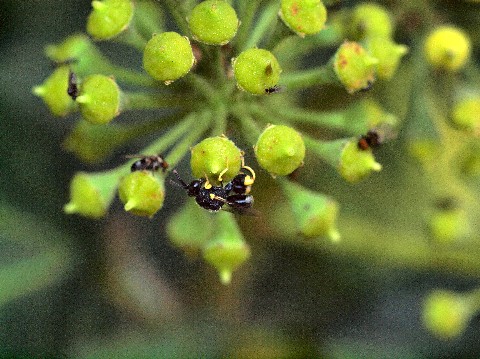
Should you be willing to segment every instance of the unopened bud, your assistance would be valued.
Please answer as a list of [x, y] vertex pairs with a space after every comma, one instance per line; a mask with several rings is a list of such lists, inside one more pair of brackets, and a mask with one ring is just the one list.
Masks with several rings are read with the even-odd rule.
[[239, 173], [242, 161], [242, 151], [230, 140], [223, 136], [217, 136], [204, 139], [191, 149], [191, 167], [193, 175], [197, 178], [207, 178], [214, 185], [218, 185], [222, 182], [225, 183], [231, 180]]
[[299, 167], [303, 165], [303, 161], [305, 156], [305, 144], [300, 134], [293, 128], [283, 125], [269, 125], [260, 135], [254, 148], [257, 160], [260, 166], [266, 170], [273, 176], [284, 176], [289, 174]]
[[193, 65], [195, 60], [191, 45], [187, 37], [182, 36], [175, 32], [166, 32], [159, 34], [155, 34], [148, 42], [144, 49], [143, 62], [144, 67], [148, 74], [157, 80], [162, 81], [168, 84], [184, 76], [189, 72]]
[[344, 86], [349, 93], [353, 93], [362, 90], [366, 88], [370, 88], [375, 80], [375, 69], [379, 62], [376, 58], [370, 56], [360, 44], [356, 42], [345, 41], [338, 49], [333, 59], [333, 67], [338, 79]]
[[231, 281], [232, 272], [247, 260], [250, 256], [250, 249], [248, 245], [245, 241], [241, 232], [232, 214], [221, 210], [216, 216], [217, 222], [217, 227], [215, 230], [215, 236], [203, 247], [203, 256], [205, 260], [216, 268], [219, 273], [221, 282], [228, 285]]
[[233, 67], [235, 78], [239, 88], [253, 94], [260, 95], [265, 94], [267, 89], [272, 88], [278, 84], [282, 70], [277, 60], [273, 54], [267, 50], [254, 48], [242, 52], [237, 58], [233, 59]]
[[187, 201], [187, 203], [176, 213], [168, 221], [166, 229], [169, 238], [172, 243], [188, 254], [194, 254], [201, 250], [212, 236], [214, 227], [211, 223], [214, 221], [217, 214], [212, 214], [199, 207], [194, 201]]
[[324, 4], [321, 0], [282, 0], [281, 5], [281, 9], [279, 14], [284, 23], [291, 29], [300, 36], [315, 34], [322, 30], [325, 26], [327, 15], [327, 11]]
[[367, 39], [376, 37], [391, 38], [393, 31], [393, 26], [391, 17], [387, 9], [378, 4], [366, 2], [368, 3], [362, 3], [354, 7], [351, 15], [350, 24], [350, 34], [352, 39], [359, 40]]
[[306, 238], [327, 237], [334, 242], [340, 240], [340, 235], [336, 227], [335, 223], [338, 212], [338, 205], [333, 199], [323, 194], [311, 191], [297, 184], [286, 181], [282, 181], [282, 186], [291, 204], [301, 234]]
[[81, 114], [85, 120], [93, 124], [104, 124], [109, 122], [119, 114], [120, 98], [120, 90], [113, 78], [103, 75], [91, 75], [86, 78], [82, 84], [80, 94], [76, 100], [79, 104]]
[[225, 45], [234, 37], [240, 24], [235, 11], [233, 7], [223, 0], [206, 0], [195, 6], [191, 12], [188, 19], [190, 29], [195, 39], [206, 44], [213, 45]]
[[132, 0], [93, 0], [92, 5], [93, 9], [88, 18], [87, 25], [87, 33], [97, 40], [106, 40], [115, 37], [128, 27], [132, 19], [134, 11], [134, 6]]
[[463, 296], [454, 292], [443, 290], [436, 290], [429, 294], [424, 303], [423, 308], [423, 321], [426, 328], [436, 336], [446, 340], [455, 338], [463, 334], [466, 329], [472, 314], [471, 309]]
[[427, 60], [433, 67], [449, 71], [456, 71], [464, 67], [471, 55], [471, 42], [467, 34], [461, 30], [452, 26], [443, 26], [435, 29], [429, 34], [425, 42], [424, 49]]
[[165, 195], [164, 186], [164, 180], [149, 171], [135, 171], [130, 173], [121, 180], [119, 187], [119, 195], [120, 199], [124, 204], [124, 209], [133, 214], [140, 216], [153, 217], [156, 212], [162, 207]]
[[86, 217], [95, 218], [103, 217], [106, 213], [114, 197], [120, 178], [120, 173], [116, 171], [108, 171], [110, 172], [92, 173], [85, 173], [81, 172], [76, 174], [73, 178], [70, 185], [70, 202], [63, 207], [66, 214], [78, 214]]
[[376, 37], [374, 38], [369, 38], [366, 42], [366, 48], [371, 55], [379, 61], [376, 68], [378, 78], [385, 79], [390, 79], [395, 73], [400, 63], [401, 58], [408, 52], [408, 46], [397, 44], [388, 38], [380, 37]]
[[33, 93], [38, 96], [41, 97], [50, 110], [53, 115], [58, 116], [65, 116], [75, 108], [75, 103], [67, 92], [69, 75], [70, 71], [68, 66], [62, 66], [58, 68], [45, 80], [43, 84], [33, 88]]

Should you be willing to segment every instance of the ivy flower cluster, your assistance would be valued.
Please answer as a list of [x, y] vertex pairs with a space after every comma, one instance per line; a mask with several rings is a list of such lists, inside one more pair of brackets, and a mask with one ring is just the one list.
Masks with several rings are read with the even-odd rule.
[[[335, 224], [340, 205], [328, 194], [310, 190], [297, 181], [308, 155], [323, 160], [346, 182], [357, 183], [383, 167], [374, 158], [374, 148], [395, 137], [399, 127], [398, 118], [384, 110], [373, 96], [365, 96], [365, 92], [388, 83], [396, 74], [404, 56], [408, 55], [417, 63], [438, 74], [456, 74], [469, 63], [471, 45], [467, 34], [453, 25], [436, 26], [421, 39], [422, 44], [409, 54], [409, 47], [395, 42], [396, 21], [391, 12], [379, 4], [367, 2], [339, 10], [335, 1], [307, 0], [236, 0], [174, 1], [95, 0], [86, 23], [86, 34], [74, 34], [58, 44], [46, 46], [46, 56], [56, 65], [53, 73], [32, 91], [43, 100], [55, 117], [77, 114], [78, 119], [64, 143], [65, 148], [87, 163], [99, 163], [140, 137], [155, 133], [162, 133], [139, 152], [146, 156], [139, 161], [159, 161], [158, 166], [132, 168], [132, 159], [117, 168], [95, 173], [78, 172], [71, 181], [69, 202], [64, 207], [65, 213], [97, 218], [105, 216], [117, 193], [127, 213], [153, 218], [162, 207], [169, 182], [175, 182], [189, 197], [181, 209], [170, 218], [166, 227], [172, 243], [185, 251], [198, 253], [218, 270], [222, 283], [230, 283], [232, 272], [250, 257], [250, 248], [236, 220], [236, 209], [250, 208], [264, 176], [270, 175], [289, 203], [298, 236], [309, 239], [339, 241], [341, 235]], [[463, 201], [454, 196], [455, 200], [442, 202], [426, 221], [434, 239], [446, 242], [468, 235], [470, 229]], [[480, 97], [470, 94], [457, 98], [449, 126], [478, 137]], [[111, 62], [100, 50], [102, 41], [111, 41], [134, 47], [142, 58], [143, 68], [134, 70]], [[353, 98], [346, 106], [330, 112], [303, 107], [312, 101], [312, 89], [326, 85]], [[439, 162], [446, 163], [433, 142], [420, 137], [408, 143], [410, 153], [419, 160], [426, 172], [435, 173]], [[159, 119], [122, 123], [122, 114], [143, 109], [159, 109]], [[328, 55], [323, 62], [305, 67], [302, 58], [319, 50]], [[462, 169], [478, 173], [478, 145]], [[189, 155], [191, 174], [174, 171], [182, 159]], [[428, 309], [426, 316], [430, 327], [437, 327], [436, 310]], [[439, 198], [452, 198], [448, 190], [442, 189]], [[415, 109], [417, 99], [412, 99], [410, 106]], [[419, 77], [419, 86], [425, 85]]]

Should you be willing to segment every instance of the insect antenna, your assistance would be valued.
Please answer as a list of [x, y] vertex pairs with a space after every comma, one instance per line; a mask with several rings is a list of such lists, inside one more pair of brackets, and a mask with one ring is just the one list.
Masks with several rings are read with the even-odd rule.
[[172, 172], [177, 178], [178, 182], [181, 182], [179, 183], [178, 183], [170, 179], [170, 183], [174, 184], [183, 188], [184, 189], [188, 189], [188, 185], [185, 183], [176, 170], [177, 169], [173, 169]]

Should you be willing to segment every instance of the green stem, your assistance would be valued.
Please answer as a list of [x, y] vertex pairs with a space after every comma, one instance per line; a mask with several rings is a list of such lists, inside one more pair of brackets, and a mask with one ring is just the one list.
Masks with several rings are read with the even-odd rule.
[[153, 133], [162, 129], [166, 127], [170, 124], [174, 123], [178, 121], [182, 121], [180, 116], [183, 116], [183, 113], [179, 113], [171, 116], [165, 117], [158, 119], [134, 125], [130, 127], [123, 129], [123, 132], [120, 132], [119, 137], [125, 141], [120, 144], [123, 145], [127, 141]]
[[78, 158], [87, 163], [97, 163], [102, 161], [112, 154], [113, 151], [134, 139], [154, 133], [180, 120], [185, 114], [180, 112], [173, 115], [129, 125], [121, 124], [93, 125], [85, 121], [80, 121], [66, 139], [63, 145], [66, 150], [75, 153]]
[[211, 132], [212, 137], [213, 136], [219, 136], [226, 133], [227, 129], [227, 118], [228, 114], [225, 105], [220, 105], [222, 106], [217, 107], [213, 113], [214, 126]]
[[291, 31], [281, 20], [277, 20], [275, 24], [272, 31], [270, 33], [268, 40], [264, 46], [264, 48], [265, 48], [271, 51], [282, 39], [288, 36], [290, 36], [291, 32]]
[[277, 58], [282, 63], [289, 63], [318, 48], [338, 45], [343, 39], [342, 35], [331, 28], [327, 28], [316, 34], [302, 38], [297, 35], [291, 35], [276, 43], [276, 45], [272, 51]]
[[330, 64], [325, 65], [317, 68], [287, 73], [281, 76], [280, 81], [281, 84], [287, 87], [288, 90], [312, 87], [318, 85], [323, 85], [335, 83], [339, 83]]
[[245, 44], [252, 24], [255, 16], [256, 11], [262, 0], [246, 0], [239, 3], [243, 6], [240, 6], [240, 15], [241, 23], [239, 28], [237, 34], [234, 39], [234, 43], [236, 48], [244, 48], [243, 44]]
[[191, 113], [181, 120], [173, 127], [169, 131], [158, 138], [158, 139], [142, 150], [142, 154], [158, 154], [162, 153], [182, 136], [186, 133], [197, 127], [198, 120], [196, 117], [196, 113]]
[[182, 158], [186, 155], [188, 151], [199, 139], [209, 126], [212, 114], [208, 110], [200, 113], [192, 113], [191, 117], [194, 121], [194, 123], [189, 125], [189, 130], [181, 142], [178, 143], [168, 154], [165, 159], [169, 164], [171, 168], [175, 167]]
[[260, 16], [257, 22], [255, 27], [247, 41], [243, 43], [243, 46], [241, 47], [242, 51], [257, 46], [262, 40], [265, 36], [268, 31], [275, 27], [275, 23], [277, 20], [278, 12], [280, 8], [280, 3], [275, 0], [268, 4]]
[[324, 161], [330, 165], [335, 169], [337, 169], [339, 165], [343, 149], [348, 142], [352, 140], [351, 138], [347, 138], [330, 141], [323, 141], [312, 138], [303, 134], [302, 136], [307, 150], [313, 153], [319, 157]]
[[189, 27], [186, 19], [186, 15], [181, 12], [181, 8], [182, 8], [179, 2], [180, 1], [172, 0], [163, 0], [162, 2], [173, 18], [177, 25], [179, 29], [183, 34], [184, 35], [189, 35], [190, 33]]
[[171, 108], [183, 106], [185, 105], [185, 95], [181, 95], [183, 96], [167, 93], [156, 93], [134, 92], [123, 92], [123, 103], [122, 110], [149, 109]]
[[232, 108], [232, 112], [235, 117], [240, 121], [242, 132], [245, 138], [252, 144], [256, 143], [258, 138], [261, 133], [261, 130], [257, 124], [250, 115], [251, 114], [247, 113], [242, 105], [239, 105]]
[[212, 75], [221, 83], [225, 82], [226, 78], [225, 66], [223, 58], [222, 50], [222, 46], [216, 46], [210, 52], [210, 56], [214, 58], [210, 62]]
[[264, 125], [271, 124], [281, 124], [286, 123], [281, 119], [276, 118], [273, 114], [267, 111], [263, 108], [262, 107], [252, 103], [251, 103], [249, 104], [248, 105], [248, 112], [251, 116], [259, 121]]
[[262, 107], [258, 105], [252, 105], [252, 107], [257, 113], [261, 111], [266, 113], [270, 113], [275, 117], [289, 122], [305, 124], [310, 124], [344, 131], [348, 131], [348, 111], [320, 112], [310, 111], [295, 107], [279, 108], [274, 106], [267, 106]]
[[114, 39], [117, 42], [125, 44], [132, 47], [136, 49], [140, 52], [144, 52], [143, 51], [147, 42], [143, 37], [137, 30], [133, 22], [127, 29]]
[[138, 2], [138, 0], [135, 4], [135, 12], [134, 19], [136, 28], [142, 35], [147, 40], [151, 38], [153, 34], [157, 34], [161, 33], [165, 31], [165, 26], [164, 11], [160, 6], [159, 2], [142, 1]]
[[196, 92], [202, 94], [209, 103], [210, 105], [217, 106], [222, 103], [221, 99], [219, 95], [215, 89], [211, 84], [211, 83], [201, 76], [190, 72], [186, 78], [190, 83]]
[[133, 85], [151, 87], [155, 87], [158, 83], [153, 79], [144, 73], [118, 66], [112, 64], [110, 67], [104, 69], [104, 71], [99, 71], [108, 75], [112, 75], [118, 82], [122, 82]]

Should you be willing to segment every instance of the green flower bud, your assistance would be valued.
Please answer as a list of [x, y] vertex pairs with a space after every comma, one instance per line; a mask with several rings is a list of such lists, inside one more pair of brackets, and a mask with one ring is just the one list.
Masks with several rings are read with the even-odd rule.
[[379, 128], [383, 126], [388, 126], [392, 128], [396, 127], [398, 123], [398, 118], [394, 115], [385, 111], [374, 99], [368, 99], [361, 102], [365, 112], [367, 128], [370, 129], [375, 128]]
[[236, 58], [232, 60], [233, 68], [238, 87], [243, 90], [258, 95], [265, 94], [267, 89], [271, 88], [277, 85], [282, 71], [278, 62], [272, 53], [266, 50], [254, 48], [244, 51]]
[[464, 67], [470, 57], [471, 51], [471, 43], [467, 34], [460, 29], [450, 26], [443, 26], [435, 29], [427, 36], [424, 47], [425, 56], [430, 64], [435, 68], [441, 69], [454, 72]]
[[45, 53], [47, 57], [51, 60], [55, 62], [62, 63], [68, 61], [79, 61], [83, 56], [81, 55], [86, 55], [87, 53], [86, 49], [90, 46], [90, 40], [87, 35], [80, 34], [67, 37], [62, 43], [53, 45], [54, 44], [47, 45], [45, 49]]
[[53, 61], [59, 63], [68, 63], [78, 77], [82, 78], [94, 74], [114, 75], [118, 81], [124, 81], [128, 83], [151, 86], [155, 82], [140, 72], [124, 68], [124, 67], [113, 65], [109, 59], [103, 55], [99, 48], [98, 49], [89, 37], [83, 34], [77, 34], [69, 37], [59, 44], [50, 45], [46, 46], [45, 51], [47, 57]]
[[378, 63], [377, 59], [369, 55], [359, 43], [346, 41], [338, 49], [333, 59], [333, 65], [334, 71], [338, 79], [345, 87], [348, 93], [353, 93], [371, 86], [375, 79], [375, 69]]
[[405, 55], [408, 51], [408, 46], [397, 44], [388, 38], [378, 37], [366, 39], [366, 48], [371, 55], [379, 61], [376, 68], [378, 77], [382, 79], [390, 79], [395, 73], [400, 62], [401, 57]]
[[212, 236], [214, 226], [210, 225], [214, 221], [217, 214], [212, 214], [199, 207], [194, 201], [187, 201], [180, 211], [176, 212], [169, 220], [166, 228], [169, 239], [174, 245], [180, 248], [185, 252], [189, 254], [194, 254], [201, 250]]
[[119, 145], [123, 144], [128, 137], [127, 133], [128, 129], [122, 125], [113, 124], [95, 125], [83, 120], [79, 120], [76, 124], [71, 133], [68, 135], [63, 144], [64, 147], [67, 151], [72, 152], [83, 162], [90, 163], [97, 163], [102, 161], [112, 154], [112, 153]]
[[211, 45], [223, 45], [228, 43], [235, 35], [239, 26], [239, 22], [235, 10], [226, 2], [222, 0], [206, 0], [195, 6], [191, 12], [188, 21], [190, 29], [195, 40]]
[[156, 212], [162, 207], [165, 193], [163, 179], [161, 179], [150, 171], [136, 171], [130, 173], [121, 180], [119, 187], [119, 195], [120, 199], [124, 204], [124, 209], [129, 212], [136, 215], [141, 216], [153, 217]]
[[351, 38], [358, 40], [377, 37], [390, 38], [392, 37], [393, 29], [392, 21], [389, 12], [383, 7], [374, 3], [361, 3], [354, 8], [350, 20], [350, 29]]
[[174, 32], [166, 32], [153, 36], [148, 42], [144, 50], [143, 59], [143, 65], [148, 74], [157, 80], [162, 81], [168, 84], [184, 76], [189, 72], [193, 65], [195, 60], [192, 49], [188, 38]]
[[380, 171], [382, 167], [379, 163], [376, 162], [371, 149], [362, 150], [358, 146], [358, 139], [353, 139], [355, 140], [348, 141], [341, 153], [339, 168], [339, 172], [346, 181], [353, 183], [360, 181], [367, 176], [373, 171]]
[[107, 58], [103, 56], [99, 49], [92, 43], [89, 37], [83, 34], [79, 34], [68, 37], [61, 44], [50, 45], [46, 46], [45, 51], [47, 57], [54, 62], [61, 63], [67, 62], [74, 70], [77, 75], [82, 77], [94, 73], [103, 73], [107, 70], [109, 74], [112, 66]]
[[446, 209], [438, 209], [432, 214], [429, 220], [429, 229], [434, 240], [441, 243], [450, 243], [459, 240], [468, 236], [469, 232], [469, 224], [467, 213], [462, 208], [450, 208]]
[[452, 113], [452, 121], [454, 125], [460, 129], [480, 137], [480, 96], [475, 97], [465, 98], [459, 101], [454, 105]]
[[106, 213], [115, 195], [121, 173], [117, 171], [110, 171], [106, 172], [89, 174], [81, 172], [76, 174], [73, 178], [70, 185], [70, 202], [64, 206], [64, 212], [68, 214], [78, 214], [86, 217], [95, 218], [103, 217]]
[[371, 148], [363, 149], [359, 147], [358, 138], [342, 139], [324, 142], [320, 141], [309, 141], [309, 150], [311, 150], [333, 167], [338, 170], [339, 174], [348, 182], [353, 183], [360, 181], [373, 171], [380, 171], [382, 166], [375, 161]]
[[216, 235], [203, 247], [203, 256], [206, 261], [216, 268], [219, 273], [221, 282], [228, 285], [231, 281], [232, 272], [250, 257], [250, 249], [248, 245], [245, 241], [241, 232], [232, 214], [221, 210], [216, 216], [217, 222]]
[[117, 84], [112, 78], [102, 75], [91, 75], [86, 78], [82, 84], [80, 94], [76, 100], [79, 104], [81, 114], [85, 120], [93, 124], [104, 124], [109, 122], [119, 114], [120, 96], [120, 90]]
[[426, 328], [436, 336], [446, 340], [458, 337], [464, 333], [472, 314], [470, 309], [465, 299], [462, 295], [450, 291], [440, 290], [436, 290], [429, 294], [424, 303], [423, 308], [423, 321]]
[[259, 137], [254, 149], [259, 165], [266, 170], [273, 176], [284, 176], [289, 174], [299, 167], [303, 165], [303, 161], [305, 156], [305, 145], [301, 136], [297, 131], [290, 127], [282, 125], [269, 125]]
[[327, 18], [327, 11], [321, 0], [282, 0], [279, 15], [285, 24], [293, 31], [302, 37], [306, 35], [316, 34], [324, 28]]
[[301, 234], [306, 238], [327, 237], [334, 242], [340, 240], [340, 235], [336, 227], [335, 223], [338, 212], [338, 205], [334, 200], [323, 194], [308, 190], [297, 184], [286, 181], [282, 181], [283, 188], [291, 204]]
[[232, 141], [225, 137], [221, 136], [206, 138], [191, 149], [191, 167], [193, 175], [197, 178], [207, 178], [214, 185], [218, 185], [222, 182], [225, 183], [231, 180], [239, 173], [241, 166], [243, 153]]
[[94, 0], [92, 3], [93, 10], [88, 17], [87, 26], [87, 33], [97, 40], [106, 40], [115, 37], [128, 27], [132, 19], [134, 11], [134, 6], [132, 1], [128, 0], [106, 0], [100, 1]]
[[51, 112], [54, 116], [65, 116], [75, 108], [75, 103], [67, 93], [69, 74], [70, 71], [68, 66], [61, 66], [54, 71], [44, 82], [43, 84], [33, 88], [33, 93], [41, 98], [49, 108]]

